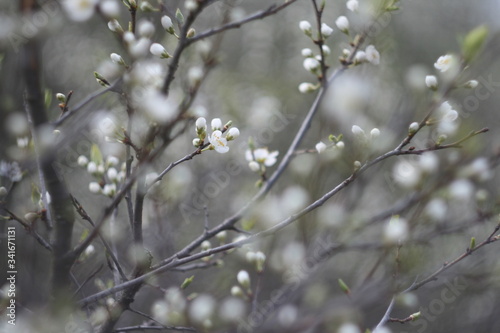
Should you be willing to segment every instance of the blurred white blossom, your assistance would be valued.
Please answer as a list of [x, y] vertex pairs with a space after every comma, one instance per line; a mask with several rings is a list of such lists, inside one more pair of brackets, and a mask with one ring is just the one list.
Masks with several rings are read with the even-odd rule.
[[67, 14], [71, 20], [76, 21], [85, 21], [91, 18], [95, 12], [95, 8], [99, 0], [65, 0], [62, 4]]
[[346, 6], [350, 11], [357, 12], [359, 8], [359, 5], [358, 0], [348, 0], [346, 4]]

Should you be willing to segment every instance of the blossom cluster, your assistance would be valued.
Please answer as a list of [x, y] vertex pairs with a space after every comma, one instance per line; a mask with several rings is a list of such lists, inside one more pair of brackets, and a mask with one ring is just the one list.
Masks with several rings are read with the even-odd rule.
[[[215, 118], [211, 120], [211, 125], [212, 133], [208, 137], [209, 145], [203, 150], [214, 150], [219, 153], [223, 154], [228, 152], [229, 150], [228, 142], [233, 140], [239, 137], [240, 133], [239, 129], [235, 127], [231, 127], [232, 123], [231, 121], [223, 126], [220, 118]], [[207, 123], [205, 117], [201, 117], [196, 120], [196, 131], [197, 137], [193, 141], [193, 145], [198, 148], [202, 148], [205, 144], [205, 140], [207, 137]]]
[[270, 152], [268, 148], [258, 148], [256, 149], [248, 149], [245, 153], [245, 158], [249, 163], [249, 167], [252, 171], [257, 172], [264, 173], [267, 167], [271, 167], [276, 163], [279, 152], [277, 151], [272, 151]]
[[82, 155], [78, 157], [78, 163], [81, 167], [85, 167], [88, 173], [97, 180], [89, 183], [89, 191], [96, 194], [102, 194], [109, 197], [113, 197], [116, 193], [118, 184], [124, 181], [126, 175], [125, 170], [126, 166], [123, 162], [119, 171], [116, 167], [119, 165], [119, 159], [116, 157], [111, 155], [107, 157], [105, 162], [99, 158], [94, 158], [90, 161], [86, 156]]
[[[313, 38], [313, 28], [309, 21], [303, 20], [299, 22], [299, 27], [302, 32], [313, 40], [317, 44], [321, 47], [320, 54], [316, 54], [309, 48], [302, 49], [301, 53], [304, 58], [303, 63], [303, 67], [309, 72], [315, 75], [319, 78], [323, 76], [322, 70], [328, 67], [324, 63], [323, 56], [328, 56], [331, 52], [330, 48], [324, 43], [331, 36], [334, 31], [328, 24], [322, 23], [320, 29], [317, 33], [317, 38]], [[344, 49], [340, 58], [342, 64], [348, 64], [359, 65], [365, 63], [370, 63], [376, 65], [380, 64], [380, 54], [374, 45], [369, 45], [363, 50], [357, 50], [355, 55], [352, 56], [353, 62], [347, 61], [351, 56], [352, 51], [349, 49]], [[349, 20], [346, 16], [342, 15], [335, 20], [335, 24], [339, 31], [349, 36], [351, 27]], [[320, 83], [315, 84], [307, 82], [299, 83], [298, 89], [302, 93], [308, 93], [313, 92], [320, 87]], [[346, 2], [346, 7], [352, 12], [358, 12], [359, 4], [357, 0], [350, 0]], [[354, 45], [354, 41], [351, 41], [351, 45]]]

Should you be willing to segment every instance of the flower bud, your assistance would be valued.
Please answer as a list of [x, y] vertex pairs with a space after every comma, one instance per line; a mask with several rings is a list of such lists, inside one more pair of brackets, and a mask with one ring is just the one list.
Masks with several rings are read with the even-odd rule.
[[113, 62], [120, 65], [125, 65], [125, 61], [124, 60], [119, 54], [115, 53], [111, 53], [110, 56], [110, 57], [112, 61]]
[[306, 93], [314, 92], [318, 87], [318, 86], [311, 83], [305, 82], [304, 82], [299, 85], [298, 89], [300, 92], [305, 94]]
[[465, 88], [472, 89], [476, 88], [478, 85], [478, 81], [476, 80], [470, 80], [466, 82], [464, 86]]
[[221, 130], [222, 128], [222, 122], [220, 118], [214, 118], [213, 120], [212, 118], [211, 125], [212, 131]]
[[374, 139], [378, 138], [380, 135], [380, 130], [377, 128], [373, 128], [370, 133], [371, 138]]
[[193, 146], [197, 148], [200, 147], [202, 140], [199, 138], [194, 138], [192, 142]]
[[124, 31], [120, 24], [116, 19], [113, 19], [108, 22], [108, 28], [113, 32], [119, 33], [123, 33]]
[[247, 271], [243, 270], [241, 270], [237, 275], [237, 280], [243, 288], [248, 289], [250, 288], [250, 277]]
[[321, 34], [324, 39], [326, 39], [333, 33], [333, 29], [331, 27], [324, 23], [322, 23], [321, 28]]
[[239, 129], [235, 127], [231, 127], [233, 128], [230, 128], [226, 137], [227, 140], [230, 141], [236, 139], [238, 136], [239, 138], [240, 133]]
[[255, 161], [251, 161], [250, 163], [249, 161], [249, 167], [253, 172], [257, 172], [260, 171], [260, 165], [259, 163]]
[[339, 16], [335, 22], [338, 29], [342, 31], [343, 33], [348, 34], [349, 30], [349, 23], [348, 19], [344, 16]]
[[92, 182], [90, 183], [89, 184], [89, 191], [92, 193], [98, 193], [102, 190], [101, 189], [100, 185], [96, 182]]
[[307, 36], [311, 36], [312, 34], [312, 28], [311, 24], [307, 21], [304, 20], [299, 22], [299, 27]]
[[149, 21], [145, 20], [143, 20], [139, 22], [137, 28], [138, 35], [142, 37], [150, 38], [154, 35], [155, 29], [154, 25]]
[[301, 55], [304, 57], [312, 57], [314, 55], [311, 49], [309, 48], [305, 48], [301, 50]]
[[163, 27], [167, 32], [172, 34], [173, 30], [173, 23], [170, 17], [165, 15], [161, 19], [161, 23]]
[[264, 269], [264, 264], [266, 260], [266, 257], [264, 253], [260, 251], [258, 251], [255, 255], [255, 260], [256, 268], [257, 272], [261, 273]]
[[77, 160], [78, 165], [84, 167], [86, 167], [89, 162], [88, 158], [86, 156], [82, 155], [80, 155]]
[[325, 143], [321, 142], [318, 142], [315, 146], [316, 149], [319, 154], [320, 154], [325, 151], [327, 147]]
[[412, 134], [416, 133], [418, 131], [419, 127], [419, 123], [417, 122], [412, 122], [409, 127], [409, 133]]
[[233, 286], [231, 289], [231, 295], [237, 297], [244, 297], [244, 293], [242, 289], [238, 286]]
[[195, 36], [196, 32], [197, 31], [193, 28], [191, 28], [187, 31], [186, 36], [187, 38], [191, 38]]
[[65, 95], [61, 93], [57, 93], [56, 96], [57, 100], [62, 103], [66, 103], [67, 99]]
[[148, 1], [146, 1], [142, 0], [140, 4], [140, 10], [144, 12], [152, 12], [159, 11], [153, 7]]
[[437, 90], [438, 84], [437, 77], [433, 75], [427, 75], [425, 78], [425, 83], [427, 87], [434, 91]]
[[39, 218], [39, 214], [32, 212], [30, 212], [24, 215], [24, 219], [29, 223], [33, 223], [35, 221]]
[[154, 55], [159, 57], [163, 59], [169, 58], [171, 57], [166, 50], [161, 44], [157, 43], [153, 43], [150, 47], [150, 52]]

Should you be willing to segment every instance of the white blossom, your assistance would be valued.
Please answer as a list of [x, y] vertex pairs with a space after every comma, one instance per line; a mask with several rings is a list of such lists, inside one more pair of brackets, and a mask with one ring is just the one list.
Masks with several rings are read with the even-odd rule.
[[266, 148], [258, 148], [253, 151], [253, 153], [249, 150], [246, 151], [246, 157], [247, 161], [255, 161], [263, 164], [267, 167], [269, 167], [275, 164], [277, 160], [277, 157], [279, 153], [278, 151], [268, 152], [270, 151]]
[[375, 65], [379, 65], [380, 61], [380, 55], [379, 53], [373, 45], [368, 45], [365, 50], [366, 56], [367, 61]]
[[437, 221], [441, 221], [445, 219], [447, 212], [448, 208], [444, 200], [440, 198], [435, 198], [428, 202], [428, 203], [425, 208], [425, 213], [431, 218]]
[[110, 181], [115, 181], [117, 180], [118, 172], [115, 168], [112, 167], [107, 170], [107, 177], [108, 177]]
[[229, 322], [237, 322], [242, 319], [245, 314], [246, 308], [245, 303], [243, 300], [232, 297], [225, 299], [222, 303], [219, 308], [219, 315], [222, 320]]
[[92, 17], [95, 11], [96, 3], [97, 5], [98, 0], [65, 0], [63, 3], [63, 7], [71, 20], [75, 21], [79, 21], [79, 22], [88, 20]]
[[196, 121], [195, 125], [196, 127], [197, 132], [201, 130], [206, 130], [207, 127], [206, 120], [204, 117], [199, 117]]
[[87, 164], [87, 171], [89, 174], [93, 174], [97, 172], [97, 164], [94, 162], [92, 161]]
[[438, 85], [437, 77], [433, 75], [427, 75], [425, 78], [425, 83], [428, 88], [435, 89], [439, 86]]
[[123, 32], [123, 29], [120, 24], [116, 19], [113, 19], [108, 22], [108, 26], [109, 30], [113, 31], [114, 32]]
[[198, 4], [196, 0], [186, 0], [184, 5], [187, 10], [190, 11], [194, 11], [198, 8]]
[[117, 166], [119, 164], [119, 160], [116, 156], [110, 155], [109, 155], [106, 160], [107, 165], [112, 166]]
[[240, 133], [239, 129], [235, 127], [231, 127], [233, 128], [230, 128], [226, 136], [226, 139], [229, 141], [236, 139], [238, 136], [239, 138]]
[[361, 127], [357, 125], [353, 125], [351, 129], [352, 133], [355, 135], [359, 137], [365, 137], [366, 135], [364, 131]]
[[143, 57], [147, 55], [151, 42], [148, 38], [143, 37], [138, 40], [132, 42], [128, 47], [129, 52], [132, 57], [137, 58]]
[[345, 33], [347, 33], [349, 29], [349, 22], [346, 16], [339, 16], [336, 20], [335, 22], [338, 29]]
[[209, 320], [216, 308], [216, 302], [212, 296], [206, 294], [202, 294], [195, 298], [191, 303], [189, 310], [189, 315], [190, 319], [196, 323], [201, 324], [208, 320]]
[[88, 245], [84, 251], [85, 255], [88, 256], [92, 255], [95, 251], [95, 247], [91, 244], [89, 245]]
[[230, 291], [232, 296], [239, 297], [245, 296], [244, 295], [244, 293], [240, 286], [233, 286]]
[[200, 82], [203, 77], [204, 73], [202, 68], [198, 66], [194, 66], [196, 67], [191, 67], [188, 71], [187, 78], [188, 76], [188, 80], [192, 87], [193, 86], [194, 86]]
[[253, 172], [257, 172], [260, 171], [260, 166], [258, 162], [254, 161], [250, 161], [249, 163], [249, 167]]
[[173, 25], [172, 21], [170, 17], [165, 15], [161, 19], [161, 24], [165, 30], [170, 31], [168, 30], [173, 29]]
[[240, 284], [243, 287], [247, 289], [250, 287], [250, 277], [247, 271], [243, 270], [242, 270], [238, 272], [237, 276], [237, 280]]
[[350, 11], [357, 12], [359, 8], [359, 5], [358, 0], [348, 0], [346, 4], [346, 6]]
[[445, 72], [447, 71], [453, 66], [454, 58], [452, 55], [449, 54], [442, 56], [440, 56], [433, 66], [441, 72]]
[[92, 193], [98, 193], [102, 190], [101, 189], [100, 185], [96, 182], [92, 182], [90, 183], [89, 184], [89, 191]]
[[307, 21], [304, 20], [299, 22], [299, 26], [300, 28], [305, 34], [310, 35], [312, 31], [312, 27], [310, 23]]
[[211, 125], [212, 131], [219, 130], [223, 129], [222, 128], [222, 122], [220, 118], [214, 118], [213, 120], [212, 118]]
[[331, 52], [330, 48], [326, 45], [324, 45], [326, 44], [322, 45], [322, 50], [324, 55], [326, 56], [331, 54]]
[[102, 190], [102, 193], [107, 196], [113, 196], [116, 192], [116, 184], [112, 183], [114, 184], [106, 184]]
[[370, 135], [371, 139], [375, 139], [379, 137], [380, 135], [380, 130], [378, 128], [374, 128], [370, 131]]
[[85, 156], [84, 155], [80, 155], [78, 158], [77, 162], [79, 166], [86, 167], [89, 162], [88, 158]]
[[409, 229], [408, 223], [405, 219], [398, 217], [393, 217], [388, 222], [385, 227], [384, 232], [384, 238], [386, 242], [392, 243], [396, 243], [400, 241], [404, 241], [408, 237]]
[[165, 95], [158, 90], [153, 88], [147, 88], [144, 92], [141, 98], [137, 99], [135, 102], [145, 113], [151, 120], [163, 124], [165, 124], [170, 121], [175, 117], [177, 108], [174, 104], [172, 100], [168, 99]]
[[317, 59], [313, 58], [306, 58], [305, 60], [304, 58], [303, 65], [304, 67], [307, 71], [312, 72], [316, 71], [320, 66], [320, 62]]
[[312, 57], [313, 55], [313, 51], [309, 48], [305, 48], [301, 50], [301, 55], [304, 57]]
[[472, 198], [474, 190], [474, 186], [469, 180], [465, 179], [458, 179], [454, 181], [449, 185], [449, 191], [452, 197], [458, 200], [465, 201], [469, 200]]
[[420, 166], [421, 170], [428, 173], [431, 173], [436, 172], [439, 166], [439, 160], [436, 154], [432, 152], [426, 152], [419, 156], [418, 165]]
[[152, 45], [151, 43], [150, 49], [149, 49], [152, 54], [161, 58], [167, 58], [169, 57], [168, 53], [164, 47], [161, 44], [157, 43], [153, 43]]
[[215, 150], [219, 153], [225, 153], [229, 151], [229, 148], [227, 144], [227, 139], [223, 137], [222, 136], [222, 132], [219, 130], [215, 130], [211, 135], [209, 138], [209, 141]]
[[110, 59], [115, 63], [121, 65], [125, 64], [124, 60], [119, 54], [115, 53], [111, 53], [110, 55]]
[[318, 142], [315, 146], [315, 148], [319, 154], [320, 154], [325, 151], [327, 147], [326, 144], [320, 141], [321, 142]]
[[109, 18], [115, 18], [119, 17], [120, 11], [120, 6], [117, 0], [105, 0], [101, 2], [100, 1], [99, 8], [101, 13], [105, 16]]
[[401, 185], [405, 187], [411, 188], [416, 186], [419, 182], [421, 177], [421, 170], [412, 163], [405, 160], [400, 160], [394, 165], [393, 172], [393, 176], [395, 181]]
[[150, 38], [154, 35], [155, 29], [154, 25], [149, 21], [147, 20], [142, 20], [138, 22], [137, 27], [137, 31], [139, 35], [139, 36], [143, 37]]
[[307, 93], [314, 92], [317, 88], [317, 86], [311, 83], [306, 82], [302, 82], [304, 83], [299, 84], [298, 90], [302, 93]]
[[464, 86], [465, 88], [472, 89], [476, 88], [478, 85], [479, 84], [477, 80], [470, 80], [468, 81], [464, 84]]
[[321, 34], [325, 39], [329, 37], [333, 32], [333, 29], [325, 23], [322, 23], [321, 28]]
[[345, 323], [338, 329], [337, 333], [361, 333], [360, 329], [355, 325], [351, 323]]
[[360, 50], [358, 51], [357, 51], [355, 56], [354, 59], [356, 63], [362, 63], [366, 61], [367, 61], [367, 56], [365, 51]]
[[415, 133], [419, 128], [419, 123], [417, 122], [412, 122], [409, 126], [409, 132], [411, 133]]

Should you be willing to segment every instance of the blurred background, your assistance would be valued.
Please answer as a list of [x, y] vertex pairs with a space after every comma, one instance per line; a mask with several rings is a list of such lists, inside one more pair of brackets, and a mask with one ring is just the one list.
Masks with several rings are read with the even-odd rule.
[[[454, 88], [447, 99], [459, 115], [458, 128], [444, 143], [453, 142], [473, 131], [488, 127], [490, 132], [469, 139], [462, 148], [438, 151], [432, 154], [433, 167], [422, 173], [414, 184], [407, 185], [413, 169], [422, 162], [415, 156], [393, 157], [373, 167], [323, 206], [270, 237], [230, 253], [209, 258], [208, 269], [163, 274], [140, 291], [133, 306], [148, 314], [167, 288], [180, 285], [185, 278], [195, 274], [194, 282], [184, 293], [210, 294], [217, 303], [211, 332], [336, 332], [350, 322], [363, 331], [376, 325], [385, 313], [393, 293], [407, 288], [465, 252], [473, 236], [479, 242], [489, 237], [498, 222], [498, 177], [496, 170], [499, 142], [500, 68], [499, 1], [401, 1], [401, 10], [391, 13], [373, 29], [366, 44], [373, 44], [380, 53], [380, 65], [365, 64], [351, 68], [333, 83], [300, 148], [312, 152], [298, 154], [266, 199], [257, 205], [237, 226], [252, 233], [266, 229], [330, 191], [352, 173], [354, 161], [366, 161], [396, 147], [407, 134], [409, 123], [423, 119], [436, 96], [424, 84], [425, 75], [439, 75], [433, 65], [439, 56], [449, 53], [460, 54], [460, 40], [474, 27], [485, 24], [490, 31], [483, 51], [460, 76], [459, 83], [477, 79], [477, 89]], [[175, 168], [148, 194], [145, 210], [145, 241], [156, 262], [173, 254], [203, 232], [206, 205], [211, 227], [239, 210], [258, 190], [256, 183], [260, 177], [249, 169], [245, 156], [250, 136], [257, 146], [278, 152], [279, 163], [316, 96], [298, 92], [300, 82], [316, 83], [316, 78], [302, 67], [301, 49], [317, 47], [298, 27], [299, 20], [315, 21], [310, 0], [300, 0], [277, 14], [224, 33], [217, 54], [217, 64], [209, 74], [192, 106], [192, 117], [221, 118], [224, 123], [230, 120], [242, 133], [225, 156], [209, 151]], [[1, 0], [0, 5], [0, 134], [1, 186], [10, 187], [13, 181], [8, 172], [16, 160], [24, 175], [9, 195], [5, 205], [21, 217], [40, 208], [29, 198], [39, 182], [32, 145], [21, 143], [29, 134], [23, 106], [23, 84], [19, 67], [19, 46], [34, 35], [40, 41], [43, 63], [43, 84], [52, 100], [47, 100], [49, 118], [54, 121], [61, 115], [54, 94], [73, 91], [72, 104], [101, 89], [93, 75], [96, 70], [112, 82], [124, 72], [110, 65], [109, 54], [115, 51], [131, 62], [118, 38], [107, 27], [107, 21], [97, 14], [85, 23], [70, 22], [58, 3], [48, 1], [43, 8], [48, 19], [32, 22], [17, 15], [17, 3]], [[498, 325], [500, 282], [497, 243], [484, 247], [418, 290], [398, 298], [391, 317], [404, 318], [421, 310], [421, 319], [412, 323], [386, 325], [392, 332], [493, 331]], [[124, 163], [126, 149], [113, 138], [116, 129], [127, 126], [125, 105], [119, 94], [110, 92], [92, 101], [59, 129], [63, 139], [54, 147], [57, 168], [73, 194], [95, 220], [111, 199], [89, 192], [89, 183], [96, 180], [76, 162], [80, 154], [89, 157], [91, 144], [98, 144], [104, 156], [116, 156]], [[47, 271], [51, 256], [17, 225], [18, 297], [22, 312], [37, 311], [50, 298]], [[353, 37], [368, 24], [363, 9], [370, 1], [360, 1], [360, 13], [349, 12], [344, 1], [327, 0], [323, 21], [336, 30], [325, 43], [332, 49], [326, 61], [331, 72], [340, 65], [338, 59]], [[235, 21], [268, 7], [269, 1], [215, 1], [194, 24], [197, 34], [220, 24], [226, 15]], [[74, 277], [81, 282], [104, 263], [95, 280], [82, 289], [78, 297], [89, 296], [111, 281], [102, 244], [95, 242], [95, 251], [74, 266]], [[150, 167], [152, 172], [160, 173], [167, 165], [193, 151], [191, 141], [195, 136], [194, 121]], [[139, 13], [138, 20], [150, 20], [157, 28], [152, 40], [163, 44], [171, 54], [177, 41], [161, 28], [160, 17], [184, 6], [183, 1], [164, 1], [164, 13]], [[110, 233], [125, 264], [129, 260], [130, 234], [125, 205], [121, 205]], [[202, 65], [196, 43], [184, 53], [173, 87], [173, 93], [182, 96], [190, 67]], [[240, 269], [249, 270], [258, 306], [231, 297], [230, 290]], [[403, 246], [387, 244], [386, 229], [393, 214], [406, 221], [409, 231]], [[329, 135], [342, 135], [346, 148], [314, 153], [314, 146], [320, 141], [327, 143]], [[267, 258], [264, 273], [257, 274], [246, 258], [247, 252], [263, 251]], [[433, 128], [420, 132], [411, 145], [422, 150], [438, 138]], [[350, 130], [356, 124], [368, 134], [374, 128], [380, 129], [380, 136], [362, 143]], [[350, 37], [335, 28], [335, 19], [344, 14], [351, 21]], [[122, 316], [119, 327], [141, 323], [145, 319], [130, 311]], [[147, 65], [167, 70], [168, 61], [150, 58], [139, 74], [147, 77]], [[75, 244], [90, 227], [81, 219], [75, 226]], [[347, 296], [338, 285], [338, 279], [345, 281], [352, 291]], [[122, 7], [120, 21], [125, 28], [128, 12]], [[6, 257], [2, 256], [1, 277], [4, 281]], [[241, 235], [230, 230], [226, 242]], [[39, 224], [39, 233], [47, 237], [45, 226]], [[15, 225], [13, 221], [1, 223], [3, 233], [7, 225]], [[217, 36], [208, 40], [217, 46]], [[2, 254], [6, 246], [2, 237]], [[173, 324], [187, 325], [181, 320]]]

